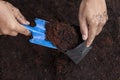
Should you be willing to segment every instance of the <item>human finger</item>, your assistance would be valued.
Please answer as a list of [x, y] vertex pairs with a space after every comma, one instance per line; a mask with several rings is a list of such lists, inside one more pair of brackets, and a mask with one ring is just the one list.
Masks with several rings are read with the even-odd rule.
[[92, 43], [95, 38], [96, 34], [97, 26], [97, 24], [93, 24], [89, 26], [88, 34], [88, 38], [86, 44], [87, 47], [89, 47]]
[[102, 24], [100, 23], [97, 28], [96, 35], [99, 35], [103, 28], [104, 24]]
[[103, 21], [102, 19], [98, 26], [97, 30], [96, 35], [99, 35], [103, 28], [108, 19], [108, 17], [104, 17], [106, 18], [103, 18]]
[[88, 37], [88, 29], [87, 24], [85, 18], [83, 18], [79, 17], [80, 29], [82, 36], [83, 40], [86, 40]]
[[30, 23], [30, 22], [26, 20], [24, 16], [23, 16], [19, 10], [20, 9], [14, 8], [13, 7], [14, 10], [13, 11], [16, 19], [22, 24], [24, 24], [29, 25]]
[[30, 31], [25, 28], [24, 27], [24, 26], [18, 23], [17, 22], [15, 31], [19, 33], [23, 34], [27, 36], [30, 35]]
[[8, 35], [13, 36], [17, 36], [19, 34], [17, 32], [13, 31]]

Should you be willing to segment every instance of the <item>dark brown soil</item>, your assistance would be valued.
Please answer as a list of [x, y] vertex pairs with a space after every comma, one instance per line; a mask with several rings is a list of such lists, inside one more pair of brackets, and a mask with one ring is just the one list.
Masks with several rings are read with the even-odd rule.
[[[93, 48], [83, 60], [77, 65], [74, 64], [67, 56], [60, 52], [56, 50], [51, 49], [29, 43], [28, 41], [30, 37], [26, 37], [23, 35], [19, 35], [16, 37], [4, 36], [0, 36], [0, 80], [120, 80], [120, 0], [106, 0], [107, 2], [108, 9], [109, 19], [102, 32], [95, 40], [93, 46]], [[69, 27], [64, 24], [71, 24], [68, 26], [75, 25], [79, 25], [78, 22], [78, 16], [77, 18], [79, 5], [81, 0], [7, 0], [10, 2], [18, 8], [20, 9], [20, 10], [29, 21], [33, 21], [33, 19], [37, 17], [48, 20], [48, 21], [52, 19], [53, 20], [57, 22], [57, 21], [61, 24], [57, 26], [63, 27], [61, 25], [64, 25], [65, 27]], [[72, 48], [73, 46], [66, 45], [64, 49]], [[62, 46], [58, 46], [62, 49]], [[72, 32], [72, 28], [71, 26], [71, 30]], [[77, 40], [77, 36], [75, 39]]]
[[78, 30], [74, 27], [69, 24], [64, 23], [62, 22], [54, 21], [50, 21], [46, 26], [46, 32], [47, 40], [49, 40], [56, 46], [57, 46], [58, 49], [62, 51], [64, 51], [69, 50], [74, 48], [79, 44], [83, 41], [82, 40], [80, 36], [81, 36], [79, 31], [79, 27]]

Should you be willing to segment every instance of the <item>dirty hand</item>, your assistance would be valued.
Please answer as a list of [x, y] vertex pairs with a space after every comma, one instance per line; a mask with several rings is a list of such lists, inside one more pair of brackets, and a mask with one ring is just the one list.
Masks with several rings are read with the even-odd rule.
[[26, 35], [29, 35], [30, 32], [24, 28], [21, 24], [25, 24], [28, 25], [29, 23], [23, 16], [18, 9], [11, 5], [10, 3], [0, 0], [0, 35], [8, 35], [15, 36], [19, 33]]
[[82, 0], [79, 11], [79, 15], [80, 31], [81, 31], [83, 40], [86, 40], [86, 46], [89, 47], [92, 43], [94, 39], [96, 36], [97, 35], [101, 32], [103, 27], [108, 19], [106, 4], [105, 0]]

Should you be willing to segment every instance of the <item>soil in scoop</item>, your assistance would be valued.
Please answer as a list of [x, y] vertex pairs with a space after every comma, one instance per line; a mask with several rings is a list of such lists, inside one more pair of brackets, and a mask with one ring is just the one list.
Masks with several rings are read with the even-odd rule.
[[56, 21], [49, 21], [51, 22], [47, 23], [46, 27], [47, 31], [46, 29], [46, 34], [47, 38], [46, 39], [51, 41], [56, 47], [57, 45], [57, 48], [63, 51], [69, 50], [74, 48], [82, 42], [81, 33], [80, 35], [79, 27], [77, 26], [71, 26], [70, 24], [66, 24], [62, 22]]

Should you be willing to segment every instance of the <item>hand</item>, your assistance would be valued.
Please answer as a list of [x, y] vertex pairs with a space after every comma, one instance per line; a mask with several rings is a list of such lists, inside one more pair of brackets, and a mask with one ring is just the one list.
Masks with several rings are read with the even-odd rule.
[[26, 29], [20, 24], [24, 24], [29, 25], [29, 23], [20, 12], [19, 10], [9, 3], [4, 1], [0, 1], [0, 35], [8, 35], [15, 36], [19, 33], [26, 35], [29, 35], [31, 33]]
[[83, 40], [86, 40], [86, 46], [89, 47], [92, 43], [96, 36], [97, 35], [101, 32], [103, 27], [108, 19], [106, 4], [105, 0], [82, 0], [79, 10], [79, 15], [80, 31], [81, 31]]

